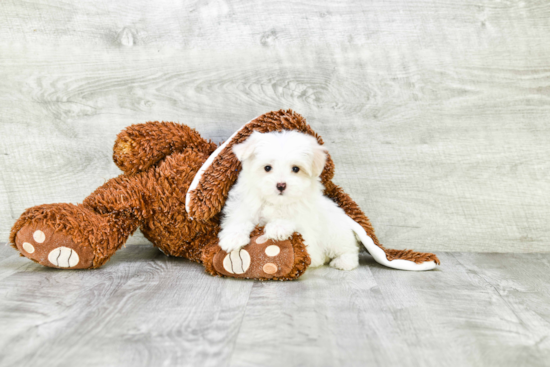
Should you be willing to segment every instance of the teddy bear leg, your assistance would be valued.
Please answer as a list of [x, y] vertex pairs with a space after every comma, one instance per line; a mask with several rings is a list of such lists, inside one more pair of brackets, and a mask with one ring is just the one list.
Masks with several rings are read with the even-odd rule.
[[182, 152], [186, 149], [192, 149], [203, 154], [209, 155], [216, 150], [217, 146], [216, 144], [201, 137], [197, 131], [185, 125], [171, 122], [147, 122], [147, 123], [131, 125], [118, 134], [113, 150], [113, 159], [116, 165], [124, 172], [131, 175], [145, 171], [160, 161], [167, 156], [177, 152]]
[[206, 269], [210, 274], [228, 277], [262, 280], [293, 280], [299, 278], [309, 266], [311, 262], [301, 235], [295, 233], [289, 240], [281, 241], [268, 240], [260, 243], [256, 241], [263, 232], [263, 228], [256, 228], [251, 234], [250, 243], [241, 249], [228, 254], [219, 247], [217, 237], [213, 240], [203, 253], [202, 261]]
[[10, 236], [11, 245], [24, 256], [44, 266], [65, 269], [79, 269], [96, 268], [105, 263], [121, 244], [126, 240], [127, 234], [113, 230], [115, 228], [110, 217], [103, 217], [92, 210], [82, 205], [64, 204], [47, 204], [27, 209], [13, 226]]
[[126, 241], [129, 236], [137, 229], [151, 209], [147, 205], [146, 191], [143, 186], [145, 173], [130, 177], [123, 175], [108, 181], [78, 205], [68, 204], [48, 204], [27, 209], [13, 226], [10, 236], [10, 243], [24, 256], [45, 266], [69, 269], [97, 268], [106, 262]]

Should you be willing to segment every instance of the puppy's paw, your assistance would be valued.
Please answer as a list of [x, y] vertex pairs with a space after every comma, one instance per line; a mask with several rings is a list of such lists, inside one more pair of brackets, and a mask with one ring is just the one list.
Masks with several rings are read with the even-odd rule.
[[294, 225], [290, 221], [278, 220], [268, 223], [265, 227], [264, 234], [258, 238], [258, 243], [262, 243], [270, 239], [276, 241], [281, 241], [289, 239], [295, 231]]
[[[311, 261], [310, 267], [312, 268], [319, 267], [325, 265], [327, 261], [327, 257], [323, 254], [320, 252], [311, 251], [310, 255]], [[307, 250], [310, 251], [310, 249]]]
[[347, 271], [352, 270], [358, 267], [359, 263], [359, 259], [358, 254], [354, 253], [348, 253], [350, 254], [345, 254], [338, 256], [340, 257], [335, 258], [330, 262], [330, 266], [340, 270], [345, 270]]
[[219, 237], [220, 241], [219, 242], [219, 246], [227, 253], [237, 250], [249, 244], [250, 240], [249, 234], [244, 232], [226, 232], [224, 233], [220, 233]]

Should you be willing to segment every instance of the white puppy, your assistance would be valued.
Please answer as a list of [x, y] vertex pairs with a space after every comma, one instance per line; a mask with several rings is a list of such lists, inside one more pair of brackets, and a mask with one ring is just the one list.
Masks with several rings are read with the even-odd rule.
[[228, 253], [249, 244], [249, 235], [256, 225], [265, 226], [264, 235], [257, 240], [261, 243], [269, 239], [281, 241], [287, 239], [296, 231], [301, 234], [307, 247], [312, 267], [320, 266], [330, 261], [330, 266], [344, 270], [350, 270], [358, 267], [358, 258], [359, 246], [351, 226], [351, 222], [343, 210], [334, 202], [323, 194], [324, 188], [319, 178], [326, 161], [326, 151], [314, 137], [294, 131], [263, 133], [254, 132], [244, 143], [233, 146], [233, 151], [242, 164], [242, 170], [235, 185], [231, 189], [224, 208], [219, 237], [221, 248]]

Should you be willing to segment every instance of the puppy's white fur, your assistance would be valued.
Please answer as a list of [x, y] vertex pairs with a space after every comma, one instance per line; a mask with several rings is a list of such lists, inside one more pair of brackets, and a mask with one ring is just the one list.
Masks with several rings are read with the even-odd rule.
[[[242, 164], [242, 170], [236, 183], [230, 191], [224, 208], [219, 237], [221, 248], [227, 252], [239, 249], [249, 243], [249, 235], [256, 225], [265, 226], [264, 234], [259, 241], [288, 239], [295, 231], [302, 235], [312, 261], [311, 267], [320, 266], [330, 261], [331, 266], [344, 270], [350, 270], [358, 267], [358, 258], [359, 246], [351, 227], [351, 222], [343, 210], [330, 199], [323, 195], [324, 188], [319, 178], [326, 161], [326, 151], [312, 136], [294, 131], [263, 133], [254, 132], [244, 143], [233, 146], [233, 151]], [[287, 186], [282, 192], [276, 186], [283, 183]]]

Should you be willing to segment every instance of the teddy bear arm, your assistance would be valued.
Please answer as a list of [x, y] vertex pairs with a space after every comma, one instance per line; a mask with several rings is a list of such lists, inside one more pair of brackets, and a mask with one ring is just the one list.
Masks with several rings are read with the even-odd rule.
[[131, 175], [144, 171], [153, 166], [167, 156], [175, 152], [180, 152], [187, 148], [191, 148], [201, 153], [210, 154], [217, 148], [216, 144], [201, 137], [197, 131], [185, 125], [171, 122], [161, 122], [155, 121], [141, 124], [135, 124], [128, 127], [118, 134], [113, 150], [113, 159], [116, 165], [125, 173]]
[[207, 272], [213, 275], [237, 278], [264, 280], [293, 280], [299, 278], [312, 263], [302, 236], [298, 233], [294, 233], [289, 239], [282, 241], [269, 240], [265, 241], [257, 241], [264, 231], [264, 227], [256, 227], [250, 234], [250, 243], [241, 249], [227, 253], [220, 248], [218, 238], [214, 237], [203, 251], [201, 260]]

